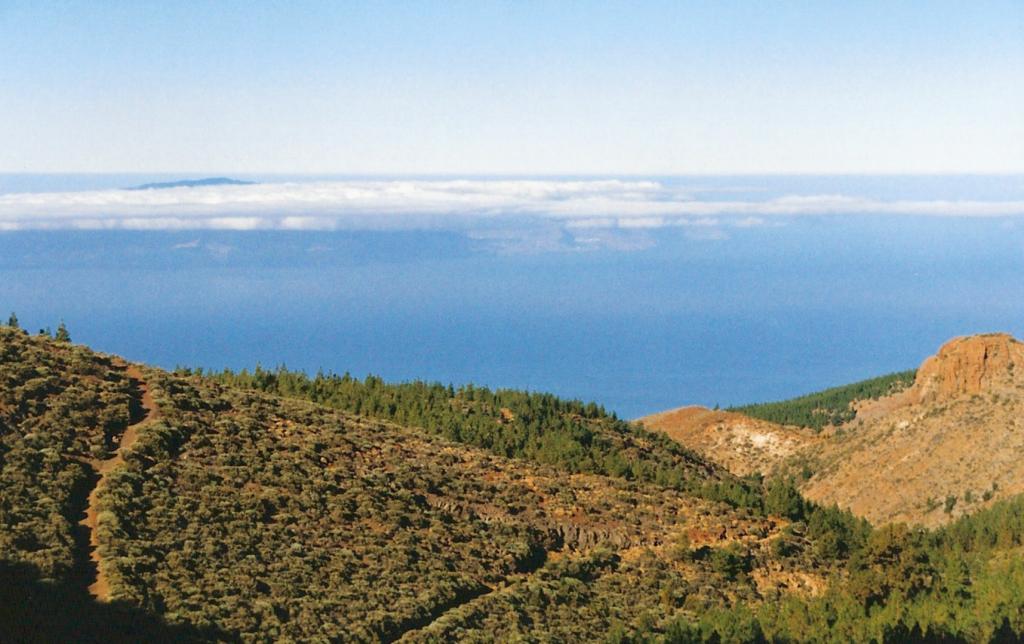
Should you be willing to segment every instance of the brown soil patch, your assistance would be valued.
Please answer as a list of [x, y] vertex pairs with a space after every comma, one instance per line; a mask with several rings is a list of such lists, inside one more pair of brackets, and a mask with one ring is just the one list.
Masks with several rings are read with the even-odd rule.
[[655, 414], [639, 419], [648, 429], [665, 432], [668, 436], [705, 457], [724, 466], [733, 473], [742, 476], [757, 472], [767, 475], [785, 461], [819, 440], [811, 431], [780, 425], [737, 413], [710, 409], [698, 406], [689, 406]]

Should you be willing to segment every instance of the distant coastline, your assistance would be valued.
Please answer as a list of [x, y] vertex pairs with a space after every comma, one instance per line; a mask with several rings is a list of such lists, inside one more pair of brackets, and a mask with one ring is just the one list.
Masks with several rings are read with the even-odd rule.
[[143, 190], [166, 189], [188, 187], [186, 188], [234, 185], [252, 185], [257, 182], [252, 181], [238, 180], [225, 177], [209, 177], [211, 178], [177, 180], [179, 181], [147, 183], [127, 188], [127, 190]]

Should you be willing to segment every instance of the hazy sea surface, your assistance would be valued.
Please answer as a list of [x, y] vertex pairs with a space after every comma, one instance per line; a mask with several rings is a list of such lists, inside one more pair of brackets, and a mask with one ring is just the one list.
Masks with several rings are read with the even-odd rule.
[[[1024, 217], [937, 217], [869, 214], [781, 216], [734, 226], [711, 220], [696, 225], [618, 231], [611, 243], [586, 246], [551, 242], [552, 231], [521, 231], [521, 243], [501, 245], [466, 230], [425, 229], [388, 231], [65, 231], [0, 233], [0, 315], [12, 309], [32, 331], [65, 320], [75, 341], [160, 366], [246, 367], [284, 363], [291, 368], [380, 375], [389, 380], [421, 379], [543, 390], [602, 403], [627, 418], [688, 403], [725, 405], [780, 398], [914, 366], [954, 335], [1001, 330], [1024, 336]], [[852, 194], [887, 200], [1024, 200], [1022, 177], [681, 177], [656, 180], [690, 186], [705, 199], [767, 199], [783, 195]], [[0, 194], [117, 188], [186, 175], [0, 175]], [[241, 177], [245, 179], [304, 181], [334, 177]]]

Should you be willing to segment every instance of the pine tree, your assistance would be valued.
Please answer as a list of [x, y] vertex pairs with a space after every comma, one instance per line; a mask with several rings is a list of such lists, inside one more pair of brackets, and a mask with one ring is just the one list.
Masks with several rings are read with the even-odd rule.
[[8, 327], [15, 328], [20, 328], [18, 319], [15, 313], [13, 311], [9, 317], [7, 324]]
[[771, 514], [788, 518], [795, 521], [801, 520], [805, 512], [803, 499], [792, 480], [775, 479], [767, 487], [764, 504], [766, 511]]
[[71, 342], [71, 338], [63, 320], [62, 319], [58, 328], [55, 337], [56, 340], [64, 342]]

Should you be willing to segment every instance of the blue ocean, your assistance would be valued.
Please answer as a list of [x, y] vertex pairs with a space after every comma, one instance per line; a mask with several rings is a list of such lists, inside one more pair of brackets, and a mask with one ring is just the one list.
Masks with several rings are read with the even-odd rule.
[[[379, 375], [394, 382], [413, 379], [539, 390], [600, 403], [627, 419], [685, 404], [728, 405], [784, 398], [917, 365], [951, 336], [1001, 330], [1024, 337], [1024, 218], [1014, 216], [862, 212], [758, 216], [730, 222], [698, 217], [684, 226], [624, 226], [591, 238], [558, 225], [525, 222], [512, 233], [446, 225], [334, 230], [240, 230], [14, 229], [0, 233], [0, 314], [14, 311], [29, 330], [66, 324], [76, 342], [163, 367], [237, 368], [283, 364], [290, 368]], [[691, 185], [704, 201], [743, 199], [758, 202], [785, 195], [855, 195], [890, 201], [1024, 201], [1024, 178], [1017, 176], [883, 177], [746, 177], [654, 177], [665, 184]], [[129, 175], [0, 175], [0, 196], [109, 189], [176, 177]], [[261, 181], [315, 181], [331, 177], [241, 177]]]

